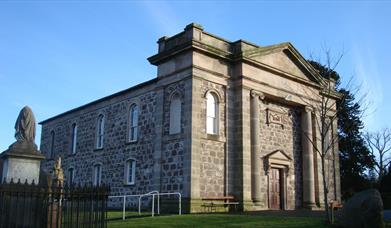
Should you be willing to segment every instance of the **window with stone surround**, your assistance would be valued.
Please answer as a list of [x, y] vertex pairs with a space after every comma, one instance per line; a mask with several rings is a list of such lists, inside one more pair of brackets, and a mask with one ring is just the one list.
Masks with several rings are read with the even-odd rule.
[[96, 144], [96, 149], [101, 149], [103, 148], [104, 136], [104, 115], [102, 114], [100, 115], [99, 115], [97, 123]]
[[50, 133], [50, 145], [49, 158], [53, 159], [54, 157], [54, 149], [55, 137], [55, 133], [56, 132], [52, 131]]
[[169, 134], [177, 134], [181, 132], [181, 117], [182, 107], [180, 95], [176, 93], [176, 94], [173, 95], [170, 102], [170, 111]]
[[96, 164], [94, 165], [93, 176], [93, 185], [95, 186], [99, 186], [101, 183], [102, 165], [101, 164]]
[[137, 141], [138, 137], [138, 114], [139, 116], [138, 110], [138, 106], [135, 104], [134, 104], [130, 107], [129, 116], [129, 123], [128, 136], [128, 140], [129, 142], [133, 142]]
[[134, 159], [130, 159], [125, 162], [125, 184], [128, 185], [133, 185], [135, 183], [135, 179], [136, 161]]
[[69, 185], [75, 184], [74, 183], [74, 168], [72, 167], [68, 169], [68, 181], [67, 181]]
[[218, 105], [218, 100], [217, 96], [213, 93], [212, 92], [208, 92], [206, 96], [206, 130], [207, 134], [212, 134], [217, 135], [218, 133], [218, 112], [219, 114]]
[[76, 153], [77, 137], [77, 126], [75, 122], [73, 125], [72, 123], [72, 128], [71, 143], [71, 153], [74, 154]]

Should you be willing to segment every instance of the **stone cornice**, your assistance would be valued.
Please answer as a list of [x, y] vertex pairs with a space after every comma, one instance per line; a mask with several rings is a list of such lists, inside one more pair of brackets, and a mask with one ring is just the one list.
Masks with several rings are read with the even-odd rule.
[[324, 91], [320, 91], [320, 95], [323, 96], [334, 99], [339, 100], [343, 98], [343, 94], [336, 91], [330, 91], [322, 90]]
[[158, 65], [166, 60], [170, 59], [174, 56], [182, 53], [186, 51], [192, 51], [196, 50], [207, 55], [223, 59], [230, 62], [237, 62], [242, 61], [248, 64], [252, 65], [256, 67], [262, 68], [268, 71], [279, 75], [291, 80], [299, 82], [299, 83], [314, 87], [314, 88], [321, 89], [320, 85], [314, 82], [307, 80], [301, 78], [297, 76], [271, 66], [250, 58], [243, 54], [242, 52], [236, 55], [230, 52], [225, 51], [207, 44], [201, 42], [196, 40], [191, 40], [181, 44], [174, 48], [162, 52], [148, 58], [151, 64]]
[[[262, 47], [243, 40], [232, 42], [226, 40], [213, 34], [204, 31], [203, 27], [195, 23], [191, 23], [181, 32], [171, 37], [163, 37], [158, 41], [159, 45], [159, 53], [148, 58], [149, 62], [154, 65], [158, 65], [163, 62], [168, 60], [177, 55], [187, 51], [197, 51], [201, 53], [233, 63], [239, 62], [243, 62], [279, 75], [286, 78], [317, 89], [322, 91], [327, 85], [327, 80], [320, 76], [319, 72], [310, 64], [305, 59], [292, 44], [288, 42], [272, 45]], [[276, 52], [283, 52], [295, 60], [301, 69], [309, 78], [309, 80], [304, 79], [288, 72], [260, 62], [254, 59], [253, 56], [266, 55]], [[322, 92], [319, 94], [338, 99], [342, 98], [338, 92], [333, 91], [328, 93]]]
[[232, 53], [230, 52], [225, 51], [215, 47], [196, 40], [189, 40], [175, 47], [165, 51], [159, 53], [148, 58], [148, 60], [151, 64], [156, 65], [157, 65], [166, 60], [171, 58], [173, 56], [189, 50], [193, 50], [195, 49], [208, 54], [225, 59], [225, 60], [232, 61]]
[[206, 68], [195, 65], [191, 65], [193, 66], [191, 67], [199, 70], [204, 71], [208, 73], [212, 74], [218, 77], [220, 77], [226, 79], [230, 79], [230, 76], [225, 74], [219, 73], [215, 71], [210, 70]]
[[[271, 85], [260, 81], [250, 77], [242, 75], [241, 78], [234, 80], [236, 81], [247, 80], [273, 89], [285, 92], [288, 94], [294, 95], [300, 98], [301, 99], [307, 100], [315, 102], [319, 102], [319, 100], [317, 100], [311, 97], [304, 96], [301, 94], [296, 93], [290, 90], [287, 90], [277, 87]], [[250, 90], [254, 89], [255, 88], [245, 86], [246, 88]], [[266, 95], [267, 98], [268, 94], [266, 91], [265, 91], [262, 92]], [[281, 98], [283, 98], [282, 96]], [[304, 105], [304, 102], [303, 103]]]

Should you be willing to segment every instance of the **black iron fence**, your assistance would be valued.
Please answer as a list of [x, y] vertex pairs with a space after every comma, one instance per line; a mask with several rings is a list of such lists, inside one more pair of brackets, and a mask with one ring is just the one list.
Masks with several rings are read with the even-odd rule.
[[4, 182], [0, 184], [0, 227], [35, 227], [39, 228], [50, 227], [56, 228], [79, 227], [103, 228], [107, 227], [106, 221], [107, 213], [107, 201], [109, 192], [109, 188], [106, 186], [92, 187], [94, 186], [52, 186], [52, 187], [23, 183], [13, 183], [12, 180], [9, 184]]

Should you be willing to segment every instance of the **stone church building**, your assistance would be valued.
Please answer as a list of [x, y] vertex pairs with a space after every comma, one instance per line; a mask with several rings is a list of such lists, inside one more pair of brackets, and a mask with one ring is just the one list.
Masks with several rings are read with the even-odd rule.
[[[183, 31], [171, 37], [163, 37], [158, 40], [158, 53], [147, 59], [158, 68], [156, 78], [42, 121], [41, 151], [47, 156], [42, 168], [52, 167], [55, 158], [61, 156], [67, 183], [77, 183], [110, 184], [112, 195], [141, 194], [154, 190], [162, 192], [180, 192], [183, 197], [183, 208], [194, 213], [201, 210], [202, 197], [233, 195], [245, 210], [264, 210], [273, 209], [290, 210], [300, 208], [318, 209], [323, 206], [323, 188], [320, 156], [315, 152], [319, 144], [319, 130], [315, 125], [318, 116], [312, 107], [320, 102], [317, 98], [321, 92], [321, 76], [289, 42], [268, 46], [260, 46], [241, 40], [231, 42], [205, 31], [198, 24], [189, 24]], [[338, 153], [336, 144], [327, 162], [326, 182], [329, 186], [329, 199], [340, 199], [340, 181]], [[332, 123], [333, 129], [330, 134], [336, 134], [336, 123]], [[338, 97], [330, 95], [330, 100]]]

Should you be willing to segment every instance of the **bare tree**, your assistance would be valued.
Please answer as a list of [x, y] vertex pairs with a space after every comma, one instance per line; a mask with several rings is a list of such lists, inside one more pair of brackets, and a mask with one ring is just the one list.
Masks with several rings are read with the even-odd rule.
[[311, 73], [317, 85], [314, 90], [304, 85], [301, 89], [305, 96], [298, 96], [304, 104], [312, 110], [312, 132], [307, 132], [303, 131], [303, 138], [312, 145], [313, 156], [316, 156], [315, 164], [320, 167], [320, 173], [318, 181], [322, 183], [324, 209], [326, 213], [326, 219], [332, 223], [329, 210], [329, 192], [332, 186], [334, 186], [332, 200], [338, 200], [338, 193], [337, 184], [339, 188], [338, 178], [336, 170], [339, 170], [339, 152], [338, 145], [339, 141], [338, 134], [338, 117], [344, 110], [342, 104], [352, 97], [356, 97], [356, 102], [361, 108], [360, 118], [364, 114], [367, 109], [369, 104], [367, 103], [366, 94], [361, 91], [361, 85], [355, 85], [352, 76], [344, 85], [340, 93], [336, 88], [339, 84], [339, 75], [335, 70], [344, 56], [343, 51], [336, 55], [332, 55], [331, 49], [323, 48], [322, 53], [323, 58], [313, 58], [312, 54], [308, 62], [312, 65], [308, 69]]
[[[336, 171], [339, 167], [338, 141], [337, 124], [338, 116], [341, 112], [341, 106], [337, 104], [344, 102], [347, 98], [347, 94], [337, 92], [336, 87], [336, 83], [339, 79], [339, 75], [335, 70], [343, 57], [343, 53], [340, 54], [333, 58], [329, 49], [324, 49], [325, 61], [319, 59], [310, 61], [314, 67], [322, 77], [318, 79], [320, 86], [319, 90], [307, 92], [307, 96], [312, 98], [312, 101], [304, 99], [308, 106], [312, 107], [314, 115], [314, 130], [316, 129], [315, 135], [305, 134], [304, 135], [311, 143], [315, 152], [319, 156], [321, 165], [321, 180], [323, 184], [323, 201], [327, 218], [330, 219], [329, 212], [329, 193], [331, 186], [334, 186], [334, 196], [333, 200], [336, 200], [337, 192], [336, 186], [337, 182], [337, 176]], [[350, 79], [345, 87], [347, 91], [349, 91], [355, 96], [360, 90], [360, 86], [353, 88], [352, 83], [352, 79]], [[365, 94], [359, 100], [358, 98], [357, 103], [363, 104], [365, 100]], [[324, 61], [324, 64], [319, 63]]]
[[375, 159], [375, 169], [374, 169], [377, 175], [379, 183], [380, 183], [388, 167], [391, 163], [391, 129], [389, 128], [384, 128], [384, 129], [374, 132], [371, 133], [367, 132], [364, 136], [366, 140], [368, 147], [370, 150], [371, 154]]
[[[328, 205], [329, 201], [329, 190], [333, 182], [334, 184], [334, 192], [336, 192], [336, 177], [335, 168], [338, 166], [335, 152], [335, 148], [337, 148], [338, 140], [337, 131], [335, 123], [336, 123], [339, 110], [338, 111], [337, 101], [344, 99], [343, 95], [336, 92], [335, 89], [335, 78], [333, 77], [335, 73], [334, 69], [338, 64], [342, 57], [342, 53], [334, 65], [332, 63], [330, 53], [326, 51], [326, 65], [324, 66], [327, 70], [323, 73], [321, 83], [321, 91], [315, 96], [318, 101], [313, 103], [312, 102], [315, 116], [314, 121], [318, 134], [315, 133], [315, 136], [309, 137], [307, 136], [309, 141], [311, 142], [321, 161], [321, 168], [323, 188], [323, 193], [325, 209], [327, 218], [329, 218], [329, 209]], [[330, 177], [330, 170], [332, 170], [332, 177]]]
[[[313, 156], [315, 156], [315, 165], [318, 166], [318, 156], [320, 160], [321, 172], [321, 179], [323, 187], [323, 202], [325, 207], [326, 217], [331, 223], [328, 204], [329, 202], [328, 195], [331, 185], [336, 183], [336, 178], [335, 168], [340, 166], [337, 158], [338, 154], [334, 154], [338, 147], [338, 139], [336, 126], [337, 118], [339, 112], [337, 102], [344, 99], [344, 94], [338, 93], [336, 90], [336, 82], [339, 76], [334, 70], [337, 66], [344, 55], [342, 53], [335, 59], [331, 57], [330, 50], [324, 50], [326, 60], [322, 61], [319, 59], [309, 61], [312, 66], [310, 69], [315, 78], [318, 83], [317, 89], [312, 90], [305, 87], [301, 88], [306, 97], [300, 97], [304, 104], [312, 110], [312, 118], [311, 118], [312, 131], [309, 132], [303, 131], [303, 139], [309, 141], [314, 152]], [[325, 64], [321, 64], [320, 62], [325, 62]]]

